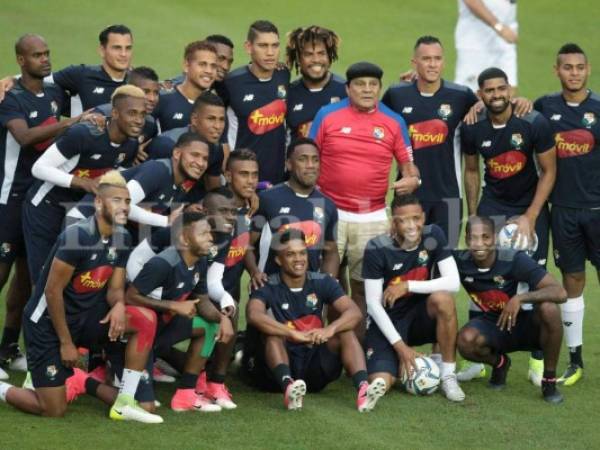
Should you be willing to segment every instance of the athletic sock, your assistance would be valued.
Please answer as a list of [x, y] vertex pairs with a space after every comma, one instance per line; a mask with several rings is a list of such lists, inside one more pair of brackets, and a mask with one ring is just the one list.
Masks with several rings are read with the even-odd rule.
[[556, 372], [555, 370], [549, 371], [551, 370], [544, 370], [543, 375], [543, 381], [547, 382], [548, 383], [556, 382]]
[[562, 318], [566, 345], [569, 349], [569, 353], [571, 360], [571, 362], [582, 366], [581, 348], [583, 339], [584, 300], [583, 296], [579, 296], [579, 297], [567, 299], [567, 302], [561, 305]]
[[367, 371], [365, 370], [359, 370], [352, 375], [352, 379], [354, 386], [356, 390], [359, 390], [362, 384], [364, 383], [368, 383], [368, 378]]
[[495, 368], [500, 368], [505, 364], [506, 360], [506, 358], [504, 354], [498, 354], [497, 359], [493, 366]]
[[85, 388], [86, 394], [96, 397], [97, 395], [97, 390], [101, 383], [97, 380], [91, 377], [88, 377], [85, 382]]
[[279, 364], [272, 370], [275, 376], [277, 382], [284, 392], [287, 387], [291, 383], [293, 382], [289, 366], [285, 364]]
[[536, 350], [531, 352], [531, 358], [538, 360], [543, 360], [544, 355], [542, 350]]
[[119, 395], [125, 394], [133, 398], [135, 395], [142, 373], [141, 371], [136, 371], [126, 368], [123, 370], [123, 374], [119, 391]]
[[443, 378], [448, 375], [454, 374], [456, 370], [456, 363], [454, 362], [442, 362], [441, 367], [441, 378]]
[[13, 387], [11, 384], [0, 381], [0, 400], [6, 402], [6, 396], [9, 389]]
[[0, 348], [7, 348], [11, 344], [18, 343], [19, 336], [20, 332], [20, 328], [13, 328], [4, 326], [3, 332], [2, 339], [0, 343]]
[[209, 373], [207, 377], [207, 381], [211, 383], [224, 384], [226, 376], [221, 374], [211, 373]]
[[182, 389], [191, 389], [195, 388], [198, 377], [198, 375], [196, 374], [186, 372], [181, 375], [181, 376], [179, 384], [179, 388]]

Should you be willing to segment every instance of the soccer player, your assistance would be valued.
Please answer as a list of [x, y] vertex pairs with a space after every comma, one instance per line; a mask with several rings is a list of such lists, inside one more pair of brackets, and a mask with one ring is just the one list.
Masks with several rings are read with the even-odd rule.
[[[493, 218], [496, 222], [496, 228], [500, 229], [507, 221], [514, 221], [518, 226], [516, 240], [520, 240], [523, 234], [533, 246], [536, 235], [538, 240], [537, 249], [532, 254], [534, 260], [545, 267], [548, 252], [550, 220], [547, 201], [556, 177], [556, 152], [551, 129], [547, 119], [535, 110], [521, 118], [514, 115], [514, 107], [510, 102], [510, 86], [506, 74], [498, 68], [489, 68], [480, 73], [478, 81], [480, 88], [478, 92], [486, 107], [477, 123], [464, 126], [461, 132], [461, 145], [465, 158], [465, 185], [469, 215], [476, 214]], [[543, 375], [542, 354], [534, 352], [529, 362], [528, 378], [539, 387]], [[459, 373], [459, 380], [466, 381], [470, 377], [484, 372], [483, 365], [474, 365]], [[483, 157], [485, 168], [485, 184], [480, 200], [480, 171], [479, 154]], [[472, 302], [470, 310], [479, 310], [478, 306]]]
[[[554, 278], [524, 252], [507, 249], [496, 250], [494, 221], [485, 216], [472, 216], [467, 223], [466, 240], [468, 250], [456, 251], [455, 255], [463, 286], [471, 298], [482, 309], [460, 331], [458, 338], [458, 349], [462, 356], [469, 360], [488, 364], [494, 367], [488, 384], [495, 389], [504, 389], [511, 360], [507, 354], [514, 351], [543, 349], [544, 361], [544, 371], [541, 386], [544, 399], [552, 404], [562, 402], [562, 396], [556, 388], [556, 371], [562, 337], [560, 311], [557, 304], [565, 302], [566, 292]], [[526, 283], [530, 289], [525, 292], [518, 293], [518, 283]], [[523, 309], [524, 304], [532, 304], [534, 308], [527, 310]]]
[[449, 401], [462, 402], [466, 397], [459, 385], [455, 374], [457, 321], [456, 310], [452, 294], [459, 291], [459, 277], [455, 262], [447, 246], [446, 237], [437, 225], [425, 225], [425, 215], [417, 197], [409, 194], [395, 197], [391, 205], [392, 215], [391, 231], [370, 240], [365, 249], [362, 273], [364, 279], [368, 313], [371, 320], [366, 332], [367, 366], [370, 380], [380, 377], [385, 380], [386, 389], [390, 389], [402, 371], [408, 375], [413, 369], [417, 354], [412, 346], [438, 342], [441, 354], [441, 390]]
[[382, 102], [396, 113], [401, 114], [408, 126], [415, 163], [419, 169], [423, 182], [416, 193], [426, 214], [426, 224], [434, 223], [442, 228], [452, 249], [458, 244], [462, 215], [460, 147], [454, 145], [455, 134], [463, 118], [478, 100], [471, 89], [441, 79], [444, 66], [444, 50], [439, 39], [432, 36], [422, 36], [416, 41], [411, 62], [416, 74], [415, 81], [392, 86], [383, 95]]
[[[15, 273], [11, 279], [6, 298], [6, 314], [0, 349], [0, 365], [15, 369], [25, 370], [26, 362], [18, 347], [23, 308], [30, 294], [31, 285], [25, 257], [25, 246], [21, 220], [21, 209], [27, 190], [33, 182], [31, 167], [56, 136], [69, 126], [78, 121], [80, 117], [59, 121], [66, 107], [67, 97], [60, 87], [44, 83], [43, 79], [51, 73], [50, 51], [43, 37], [33, 34], [24, 34], [15, 43], [16, 60], [21, 70], [21, 77], [0, 104], [0, 152], [2, 159], [0, 178], [2, 189], [0, 197], [0, 291], [10, 277], [11, 267], [15, 266]], [[0, 368], [0, 379], [9, 376]]]
[[119, 88], [114, 92], [112, 100], [112, 119], [103, 131], [89, 123], [76, 124], [68, 129], [36, 162], [32, 168], [32, 175], [38, 179], [29, 190], [23, 208], [23, 223], [29, 271], [34, 283], [41, 270], [44, 262], [57, 237], [60, 233], [66, 210], [83, 197], [86, 192], [94, 192], [97, 186], [96, 178], [109, 170], [132, 163], [138, 148], [137, 138], [142, 131], [145, 115], [145, 98], [142, 90], [134, 86], [126, 85]]
[[[320, 109], [311, 127], [310, 136], [316, 142], [320, 155], [320, 174], [317, 184], [324, 195], [332, 199], [338, 210], [339, 218], [337, 239], [339, 255], [347, 257], [352, 297], [366, 317], [366, 308], [362, 278], [362, 260], [365, 246], [368, 240], [389, 230], [389, 223], [385, 207], [385, 197], [388, 190], [388, 181], [393, 159], [397, 160], [402, 178], [392, 185], [398, 195], [413, 192], [421, 183], [417, 168], [413, 162], [412, 151], [408, 134], [404, 120], [378, 101], [381, 89], [383, 72], [376, 64], [360, 62], [350, 66], [346, 73], [348, 98]], [[361, 339], [363, 334], [359, 329], [358, 335]]]
[[287, 69], [278, 68], [280, 48], [279, 33], [275, 25], [268, 21], [260, 20], [251, 24], [247, 34], [247, 39], [244, 45], [246, 52], [251, 57], [251, 63], [236, 69], [228, 74], [224, 81], [228, 111], [228, 144], [231, 149], [242, 148], [249, 148], [257, 154], [261, 180], [275, 185], [284, 180], [285, 146], [286, 139], [285, 126], [286, 102], [290, 74]]
[[185, 75], [185, 80], [170, 91], [161, 92], [158, 106], [154, 114], [159, 123], [161, 132], [167, 131], [176, 128], [184, 127], [189, 124], [194, 102], [202, 93], [210, 89], [216, 77], [217, 71], [217, 55], [214, 45], [205, 41], [195, 41], [185, 46], [183, 68]]
[[[210, 92], [204, 92], [194, 101], [188, 126], [173, 129], [163, 133], [153, 139], [145, 150], [150, 159], [170, 158], [176, 141], [184, 133], [191, 131], [199, 134], [210, 142], [209, 164], [204, 181], [204, 192], [220, 186], [221, 182], [220, 178], [224, 155], [223, 145], [220, 141], [225, 125], [225, 107], [223, 101], [216, 95]], [[189, 201], [200, 200], [196, 198]]]
[[[305, 237], [302, 231], [295, 229], [287, 229], [278, 237], [276, 262], [280, 267], [280, 273], [271, 276], [265, 286], [251, 294], [247, 307], [248, 324], [256, 329], [259, 335], [244, 351], [245, 369], [257, 385], [268, 390], [280, 390], [284, 392], [284, 404], [288, 410], [302, 409], [305, 391], [318, 392], [340, 377], [343, 367], [350, 376], [357, 391], [357, 408], [360, 412], [372, 410], [385, 391], [384, 381], [379, 378], [368, 384], [363, 350], [353, 330], [362, 318], [360, 311], [351, 299], [345, 295], [336, 280], [329, 275], [308, 271], [308, 257]], [[323, 305], [334, 309], [340, 316], [325, 327], [322, 322]]]
[[[320, 156], [315, 142], [307, 137], [293, 140], [288, 147], [286, 166], [289, 176], [289, 180], [259, 194], [259, 209], [253, 218], [250, 242], [251, 246], [247, 253], [246, 262], [254, 289], [262, 286], [269, 276], [278, 272], [279, 268], [275, 261], [275, 247], [272, 241], [281, 231], [291, 228], [301, 229], [307, 239], [306, 244], [310, 271], [327, 273], [337, 278], [340, 263], [335, 234], [338, 219], [337, 210], [333, 202], [316, 188], [320, 170]], [[254, 247], [260, 239], [261, 253], [268, 255], [263, 268], [258, 266]]]
[[[99, 51], [102, 61], [102, 65], [72, 65], [50, 75], [46, 78], [47, 82], [54, 83], [66, 91], [72, 97], [71, 108], [71, 116], [73, 117], [99, 105], [109, 103], [114, 90], [126, 83], [127, 73], [131, 65], [133, 46], [133, 40], [131, 30], [124, 25], [112, 25], [99, 32]], [[11, 76], [0, 80], [0, 102], [4, 96], [4, 92], [11, 88], [15, 81]]]
[[206, 358], [211, 354], [215, 341], [227, 341], [233, 337], [233, 331], [230, 319], [213, 306], [206, 295], [206, 258], [213, 244], [210, 225], [206, 217], [200, 212], [185, 212], [174, 228], [175, 243], [150, 259], [128, 287], [126, 298], [128, 304], [137, 305], [152, 309], [159, 313], [159, 320], [157, 334], [157, 346], [169, 348], [178, 342], [190, 339], [185, 363], [179, 386], [171, 400], [171, 408], [176, 411], [198, 410], [204, 412], [214, 412], [222, 409], [194, 391], [199, 373], [203, 369]]
[[516, 1], [498, 0], [459, 0], [459, 5], [458, 19], [455, 30], [455, 43], [457, 54], [455, 82], [469, 87], [473, 90], [477, 90], [477, 78], [479, 73], [488, 67], [498, 67], [508, 74], [508, 78], [515, 90], [517, 86], [517, 52], [516, 43], [518, 39], [517, 6]]
[[[145, 104], [146, 112], [146, 116], [143, 130], [138, 139], [141, 144], [155, 137], [158, 133], [158, 127], [155, 118], [151, 115], [158, 105], [159, 97], [159, 81], [158, 76], [154, 70], [149, 67], [141, 66], [131, 70], [128, 76], [128, 80], [129, 84], [136, 86], [143, 90], [146, 100]], [[98, 113], [107, 118], [111, 117], [112, 105], [109, 103], [97, 106], [92, 112]]]
[[345, 80], [329, 71], [331, 66], [338, 58], [338, 48], [341, 41], [337, 34], [331, 30], [315, 25], [304, 28], [300, 27], [287, 34], [286, 61], [289, 70], [295, 69], [296, 73], [300, 72], [301, 77], [291, 83], [288, 91], [286, 123], [292, 139], [300, 137], [307, 137], [313, 120], [320, 108], [328, 104], [337, 102], [346, 97]]
[[[114, 170], [100, 178], [95, 200], [96, 212], [94, 216], [65, 229], [48, 255], [48, 262], [38, 280], [36, 289], [25, 310], [24, 331], [28, 362], [35, 390], [17, 388], [5, 383], [0, 383], [0, 399], [25, 412], [53, 417], [65, 416], [69, 390], [91, 394], [112, 405], [110, 417], [116, 420], [133, 420], [148, 423], [161, 423], [163, 419], [140, 408], [133, 398], [154, 339], [157, 315], [149, 309], [125, 306], [125, 265], [129, 251], [130, 237], [122, 225], [126, 224], [129, 207], [129, 196], [124, 179]], [[88, 346], [100, 342], [115, 341], [124, 335], [128, 336], [124, 375], [119, 392], [111, 386], [101, 384], [78, 369], [72, 370], [79, 358], [78, 346]]]
[[535, 102], [535, 109], [543, 114], [549, 121], [555, 138], [557, 157], [557, 179], [550, 198], [552, 205], [551, 220], [555, 262], [561, 271], [564, 286], [568, 296], [567, 302], [561, 305], [565, 339], [569, 352], [569, 365], [559, 381], [568, 387], [576, 382], [583, 376], [583, 360], [582, 356], [585, 276], [585, 261], [589, 259], [600, 277], [600, 180], [597, 175], [600, 168], [600, 97], [587, 88], [590, 66], [586, 54], [577, 44], [569, 43], [560, 48], [556, 59], [555, 72], [561, 83], [561, 92], [542, 97]]

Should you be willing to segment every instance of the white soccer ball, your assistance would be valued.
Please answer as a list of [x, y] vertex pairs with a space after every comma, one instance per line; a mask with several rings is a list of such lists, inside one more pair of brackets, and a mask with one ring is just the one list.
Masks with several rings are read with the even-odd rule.
[[401, 381], [406, 391], [414, 395], [429, 395], [435, 392], [438, 388], [440, 381], [440, 370], [437, 364], [430, 358], [426, 356], [420, 356], [415, 358], [417, 369], [413, 369], [411, 376], [407, 378], [403, 373]]
[[498, 234], [497, 241], [498, 247], [524, 251], [531, 255], [537, 250], [538, 244], [538, 238], [534, 231], [534, 242], [530, 243], [527, 236], [522, 235], [513, 243], [513, 238], [518, 228], [515, 223], [509, 223], [502, 227]]

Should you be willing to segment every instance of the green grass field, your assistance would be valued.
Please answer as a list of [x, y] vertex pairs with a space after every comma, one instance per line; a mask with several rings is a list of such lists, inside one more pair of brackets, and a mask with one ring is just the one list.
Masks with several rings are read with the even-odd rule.
[[[600, 313], [598, 280], [588, 268], [588, 279], [584, 353], [586, 364], [586, 378], [574, 387], [563, 389], [565, 403], [555, 408], [541, 401], [539, 390], [525, 381], [527, 354], [515, 355], [506, 391], [499, 393], [488, 390], [484, 381], [462, 384], [468, 399], [462, 404], [451, 404], [438, 394], [428, 398], [417, 398], [395, 391], [381, 401], [373, 414], [359, 416], [354, 407], [355, 395], [348, 378], [335, 383], [318, 395], [308, 395], [303, 412], [287, 414], [283, 409], [280, 395], [256, 393], [233, 378], [229, 384], [239, 408], [215, 415], [176, 414], [164, 407], [159, 410], [166, 422], [161, 426], [115, 423], [107, 419], [107, 409], [93, 399], [83, 398], [72, 405], [65, 420], [48, 420], [27, 416], [0, 403], [0, 449], [140, 448], [202, 449], [207, 448], [287, 448], [291, 449], [332, 448], [598, 448], [600, 431], [593, 425], [598, 419], [600, 356]], [[97, 32], [111, 23], [126, 23], [135, 33], [135, 65], [152, 65], [162, 78], [179, 73], [184, 44], [212, 33], [228, 34], [236, 44], [236, 66], [247, 61], [242, 44], [248, 24], [259, 17], [274, 20], [283, 34], [296, 26], [316, 23], [333, 28], [342, 36], [341, 56], [333, 69], [342, 74], [350, 63], [365, 59], [377, 62], [385, 69], [384, 84], [395, 82], [396, 75], [407, 68], [414, 41], [421, 34], [436, 34], [446, 44], [446, 78], [452, 80], [454, 67], [453, 29], [456, 18], [456, 0], [424, 1], [415, 0], [358, 2], [353, 0], [269, 2], [264, 0], [219, 2], [193, 1], [98, 2], [66, 0], [42, 1], [3, 0], [0, 9], [0, 74], [17, 74], [12, 44], [21, 33], [34, 32], [44, 35], [51, 46], [54, 69], [73, 63], [97, 63]], [[552, 71], [555, 52], [565, 41], [577, 41], [587, 52], [593, 65], [600, 52], [599, 3], [594, 0], [553, 1], [531, 0], [519, 2], [520, 39], [519, 56], [520, 94], [533, 98], [559, 88]], [[158, 398], [168, 406], [172, 387], [158, 386]], [[456, 301], [462, 320], [466, 316], [467, 298], [462, 292]], [[12, 372], [11, 381], [19, 383], [23, 376]], [[600, 89], [597, 76], [590, 83], [591, 89]], [[564, 367], [566, 354], [562, 357], [559, 371]]]

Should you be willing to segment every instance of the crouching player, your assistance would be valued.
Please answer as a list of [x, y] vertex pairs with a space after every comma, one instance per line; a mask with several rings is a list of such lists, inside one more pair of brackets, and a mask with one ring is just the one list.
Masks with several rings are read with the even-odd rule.
[[[442, 357], [441, 368], [441, 390], [450, 401], [461, 402], [466, 396], [459, 385], [455, 374], [457, 322], [456, 310], [452, 293], [458, 291], [460, 284], [456, 264], [447, 246], [447, 241], [442, 230], [436, 225], [425, 226], [425, 215], [417, 197], [409, 195], [395, 197], [392, 206], [392, 233], [379, 236], [369, 241], [364, 253], [363, 272], [369, 321], [366, 336], [368, 379], [384, 378], [387, 390], [394, 384], [400, 372], [410, 373], [415, 365], [416, 352], [411, 347], [435, 342], [439, 343]], [[435, 272], [439, 272], [439, 277], [432, 278]]]
[[[129, 252], [130, 236], [123, 226], [127, 221], [130, 199], [125, 180], [116, 170], [101, 176], [94, 203], [96, 211], [93, 216], [69, 227], [60, 235], [47, 260], [34, 292], [25, 309], [23, 324], [29, 370], [35, 390], [17, 388], [5, 383], [0, 383], [0, 399], [26, 412], [53, 417], [63, 416], [66, 411], [68, 390], [74, 391], [71, 396], [86, 392], [112, 405], [110, 417], [117, 420], [133, 420], [146, 423], [162, 423], [162, 418], [143, 409], [135, 402], [134, 396], [155, 336], [157, 315], [149, 309], [125, 306], [125, 266]], [[78, 369], [72, 370], [79, 357], [77, 348], [119, 339], [124, 335], [128, 336], [124, 373], [119, 391], [111, 386], [101, 384]]]
[[[493, 367], [489, 386], [496, 389], [504, 388], [511, 360], [506, 353], [542, 348], [544, 356], [544, 369], [542, 381], [542, 393], [545, 400], [551, 403], [560, 403], [563, 397], [556, 388], [556, 370], [562, 338], [562, 324], [558, 304], [566, 301], [567, 293], [556, 280], [524, 252], [507, 249], [496, 250], [494, 222], [488, 218], [475, 216], [470, 218], [466, 228], [466, 242], [469, 250], [457, 251], [455, 255], [462, 283], [471, 298], [482, 310], [481, 314], [473, 318], [461, 329], [458, 339], [458, 349], [462, 356], [470, 361], [486, 363]], [[517, 287], [520, 282], [529, 284], [529, 291], [517, 295]], [[533, 304], [533, 310], [521, 310], [521, 306], [528, 303]]]
[[[252, 293], [247, 306], [247, 318], [249, 326], [253, 327], [261, 334], [254, 339], [247, 335], [244, 356], [244, 369], [255, 384], [267, 390], [284, 390], [284, 404], [288, 410], [301, 409], [306, 391], [318, 392], [328, 384], [339, 378], [343, 367], [350, 376], [358, 392], [357, 407], [360, 412], [373, 410], [378, 399], [385, 393], [385, 384], [381, 378], [368, 383], [363, 350], [353, 330], [362, 318], [360, 311], [356, 305], [343, 291], [336, 280], [329, 275], [308, 271], [307, 247], [304, 234], [298, 229], [289, 229], [275, 236], [272, 242], [276, 250], [275, 262], [280, 266], [280, 272], [271, 276], [263, 287]], [[334, 309], [340, 316], [325, 327], [322, 322], [324, 304]]]
[[171, 400], [171, 408], [176, 411], [184, 411], [193, 410], [205, 412], [221, 411], [221, 407], [194, 392], [198, 377], [212, 351], [216, 341], [228, 342], [234, 335], [231, 320], [214, 307], [208, 298], [206, 285], [207, 257], [213, 244], [211, 228], [206, 216], [199, 212], [185, 211], [172, 228], [172, 234], [175, 244], [149, 259], [130, 285], [126, 295], [128, 304], [143, 306], [159, 312], [157, 336], [155, 346], [159, 354], [162, 349], [169, 349], [176, 343], [190, 339], [179, 387]]

